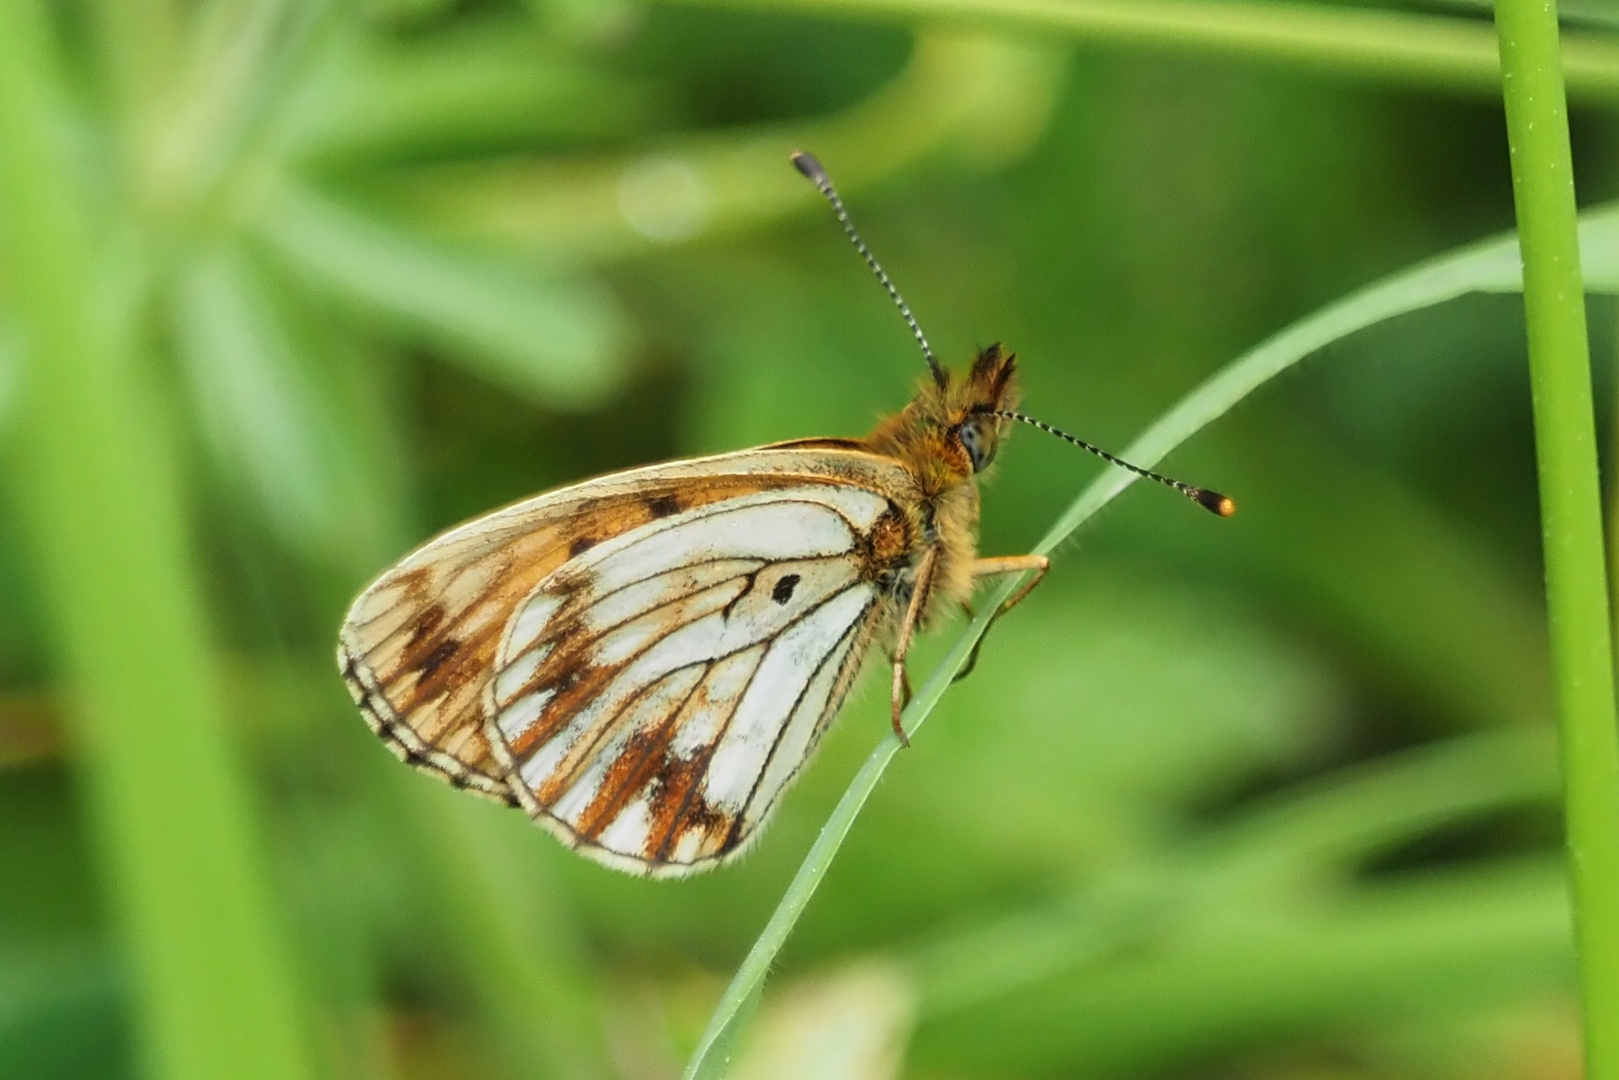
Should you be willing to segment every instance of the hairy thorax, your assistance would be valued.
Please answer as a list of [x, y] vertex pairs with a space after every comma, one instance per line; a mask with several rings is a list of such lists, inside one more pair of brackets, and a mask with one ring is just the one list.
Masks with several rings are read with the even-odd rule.
[[931, 548], [936, 554], [920, 619], [925, 627], [946, 608], [966, 603], [972, 592], [971, 567], [975, 560], [979, 501], [975, 485], [969, 479], [929, 498], [919, 498], [903, 508], [896, 506], [871, 532], [870, 548], [866, 554], [869, 575], [885, 599], [890, 612], [889, 623], [897, 625], [912, 599], [924, 559]]
[[971, 567], [977, 556], [979, 501], [976, 485], [970, 480], [943, 493], [934, 504], [933, 526], [937, 539], [939, 555], [925, 620], [936, 616], [941, 608], [966, 604], [972, 593]]

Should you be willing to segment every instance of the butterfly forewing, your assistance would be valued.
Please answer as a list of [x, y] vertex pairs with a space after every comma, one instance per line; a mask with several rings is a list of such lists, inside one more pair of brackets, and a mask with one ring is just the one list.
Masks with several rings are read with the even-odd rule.
[[511, 617], [486, 697], [487, 732], [497, 758], [512, 769], [514, 791], [530, 812], [570, 842], [604, 860], [645, 873], [679, 874], [739, 852], [809, 752], [847, 687], [858, 651], [878, 614], [879, 592], [872, 579], [871, 534], [897, 512], [885, 494], [819, 479], [696, 507], [604, 543], [565, 565], [538, 586]]
[[828, 439], [633, 470], [552, 492], [470, 522], [431, 541], [374, 582], [352, 606], [340, 637], [339, 663], [366, 720], [400, 758], [463, 787], [527, 808], [540, 822], [600, 861], [639, 873], [676, 874], [735, 855], [764, 819], [834, 713], [883, 614], [877, 576], [906, 557], [916, 540], [898, 508], [915, 502], [912, 476], [895, 462]]

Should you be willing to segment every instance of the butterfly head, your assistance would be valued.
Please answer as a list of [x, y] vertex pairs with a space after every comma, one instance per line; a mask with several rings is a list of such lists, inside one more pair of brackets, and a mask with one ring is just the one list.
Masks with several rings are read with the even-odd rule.
[[948, 378], [945, 386], [946, 408], [942, 421], [953, 434], [955, 443], [965, 455], [973, 473], [980, 473], [992, 463], [1009, 424], [995, 413], [1014, 409], [1016, 404], [1015, 354], [1003, 352], [998, 343], [981, 351], [966, 379], [953, 389]]
[[964, 376], [942, 371], [939, 376], [925, 381], [917, 397], [901, 414], [882, 424], [869, 440], [875, 448], [909, 463], [926, 490], [936, 492], [960, 485], [990, 466], [1010, 423], [996, 411], [1010, 411], [1016, 404], [1015, 356], [994, 345], [981, 351], [971, 369]]

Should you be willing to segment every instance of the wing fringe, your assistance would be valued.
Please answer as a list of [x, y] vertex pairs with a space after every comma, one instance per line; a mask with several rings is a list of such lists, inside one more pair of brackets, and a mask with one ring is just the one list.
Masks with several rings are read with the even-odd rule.
[[347, 640], [340, 640], [337, 655], [339, 667], [352, 698], [370, 729], [398, 759], [422, 772], [438, 777], [456, 788], [468, 791], [507, 806], [515, 807], [521, 805], [508, 785], [467, 767], [462, 761], [425, 743], [409, 725], [399, 718], [376, 683], [372, 671], [356, 659]]

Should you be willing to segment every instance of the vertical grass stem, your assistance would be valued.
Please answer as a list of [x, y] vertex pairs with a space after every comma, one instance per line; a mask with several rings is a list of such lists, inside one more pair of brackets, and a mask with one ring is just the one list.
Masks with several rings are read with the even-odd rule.
[[1570, 146], [1555, 5], [1551, 0], [1497, 0], [1496, 17], [1523, 273], [1553, 666], [1562, 734], [1566, 836], [1585, 1019], [1586, 1075], [1591, 1080], [1619, 1080], [1619, 746], [1589, 358]]
[[31, 546], [31, 569], [52, 624], [55, 665], [82, 753], [84, 785], [100, 843], [108, 900], [127, 952], [144, 1075], [159, 1080], [303, 1080], [312, 1074], [288, 952], [281, 938], [245, 778], [227, 737], [174, 462], [167, 456], [160, 412], [140, 375], [131, 317], [113, 318], [104, 302], [108, 260], [92, 239], [92, 217], [76, 163], [49, 16], [40, 0], [0, 0], [0, 295], [25, 347], [23, 384], [5, 447], [6, 485]]

